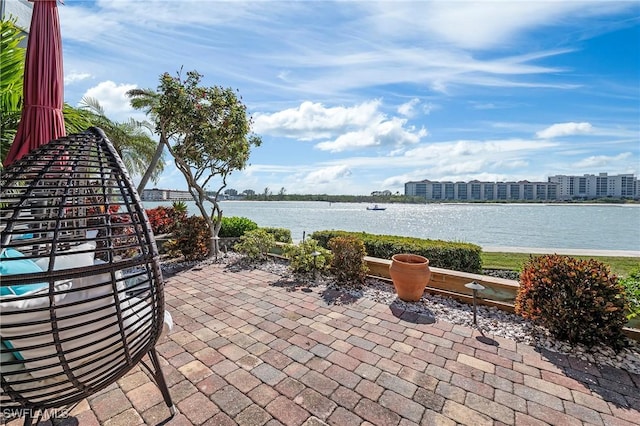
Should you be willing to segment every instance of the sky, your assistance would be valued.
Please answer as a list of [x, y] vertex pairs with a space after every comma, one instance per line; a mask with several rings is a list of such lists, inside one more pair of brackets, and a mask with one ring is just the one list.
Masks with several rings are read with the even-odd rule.
[[[344, 194], [367, 195], [374, 191], [404, 192], [404, 182], [421, 180], [546, 181], [548, 176], [559, 174], [640, 173], [640, 2], [522, 1], [320, 1], [101, 0], [93, 1], [67, 0], [59, 6], [63, 46], [66, 102], [76, 106], [84, 96], [96, 98], [112, 120], [144, 119], [143, 113], [132, 109], [124, 92], [133, 88], [157, 89], [161, 73], [196, 70], [203, 75], [203, 85], [237, 88], [253, 119], [253, 132], [262, 138], [262, 145], [252, 149], [248, 167], [229, 176], [227, 188], [293, 194]], [[186, 189], [184, 178], [171, 163], [159, 181], [146, 187]]]

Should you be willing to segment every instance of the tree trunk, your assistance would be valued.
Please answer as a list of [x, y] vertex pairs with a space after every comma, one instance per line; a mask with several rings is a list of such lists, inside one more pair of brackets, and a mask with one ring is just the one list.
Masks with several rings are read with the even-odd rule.
[[[209, 257], [213, 257], [219, 254], [217, 242], [217, 237], [220, 226], [216, 227], [212, 219], [213, 212], [218, 211], [219, 219], [221, 216], [221, 212], [218, 205], [217, 200], [208, 197], [203, 187], [199, 185], [196, 179], [192, 174], [189, 166], [183, 159], [176, 156], [173, 151], [171, 146], [167, 146], [173, 157], [177, 168], [181, 171], [187, 182], [188, 189], [192, 196], [203, 218], [204, 218], [211, 233]], [[208, 213], [204, 205], [204, 200], [211, 202], [214, 207], [211, 214]]]
[[150, 164], [140, 182], [137, 188], [138, 194], [142, 197], [143, 190], [148, 182], [162, 155], [164, 147], [166, 143], [166, 139], [162, 133], [161, 133], [159, 142], [153, 157]]

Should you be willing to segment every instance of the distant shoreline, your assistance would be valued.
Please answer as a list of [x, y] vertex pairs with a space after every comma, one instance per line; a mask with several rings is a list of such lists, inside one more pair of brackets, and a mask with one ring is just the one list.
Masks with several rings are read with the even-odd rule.
[[608, 250], [586, 249], [547, 248], [510, 247], [483, 246], [482, 249], [484, 252], [497, 253], [513, 253], [536, 254], [554, 254], [574, 256], [593, 256], [616, 257], [625, 257], [640, 258], [640, 251], [630, 250]]
[[[265, 197], [261, 195], [247, 196], [221, 196], [220, 201], [244, 201], [277, 202], [287, 201], [292, 202], [317, 202], [340, 203], [402, 204], [422, 204], [426, 205], [439, 204], [466, 204], [481, 205], [504, 204], [515, 205], [520, 204], [529, 205], [640, 205], [640, 199], [604, 198], [597, 199], [547, 200], [431, 200], [427, 200], [421, 197], [413, 197], [400, 195], [392, 196], [339, 195], [321, 195], [314, 194], [310, 195], [273, 195]], [[172, 202], [177, 201], [190, 202], [194, 199], [184, 198], [175, 198], [162, 200], [142, 198], [142, 202]]]

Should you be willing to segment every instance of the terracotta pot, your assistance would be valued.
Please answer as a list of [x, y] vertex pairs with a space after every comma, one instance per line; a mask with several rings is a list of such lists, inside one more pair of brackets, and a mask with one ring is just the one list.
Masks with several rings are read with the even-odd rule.
[[429, 260], [423, 256], [412, 254], [397, 254], [392, 256], [392, 261], [389, 270], [398, 298], [405, 301], [419, 301], [423, 294], [425, 288], [430, 280], [431, 272], [429, 268]]

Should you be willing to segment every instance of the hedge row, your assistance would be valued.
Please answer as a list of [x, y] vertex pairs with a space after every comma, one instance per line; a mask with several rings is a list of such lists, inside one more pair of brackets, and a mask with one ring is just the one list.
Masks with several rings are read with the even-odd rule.
[[[218, 236], [221, 238], [239, 238], [248, 232], [259, 228], [255, 222], [245, 217], [230, 216], [232, 217], [222, 217], [221, 226]], [[277, 242], [290, 243], [292, 242], [291, 231], [285, 228], [263, 227], [266, 232], [274, 236], [274, 237]]]
[[395, 253], [411, 253], [421, 255], [429, 259], [429, 266], [473, 273], [481, 273], [481, 247], [474, 244], [396, 236], [368, 234], [363, 232], [352, 232], [332, 230], [315, 231], [310, 237], [319, 242], [322, 247], [328, 248], [329, 239], [340, 236], [355, 236], [363, 241], [368, 256], [386, 259], [390, 259]]

